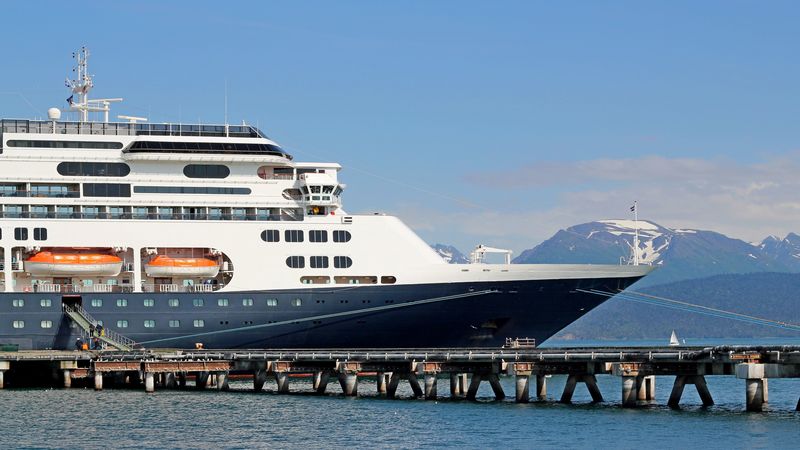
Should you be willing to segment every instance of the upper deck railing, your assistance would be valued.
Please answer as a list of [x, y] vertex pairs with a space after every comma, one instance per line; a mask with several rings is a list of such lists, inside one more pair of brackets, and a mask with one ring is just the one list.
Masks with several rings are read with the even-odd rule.
[[259, 138], [269, 138], [257, 128], [249, 125], [194, 125], [167, 123], [162, 124], [148, 123], [120, 123], [42, 121], [11, 119], [1, 119], [0, 124], [0, 133], [76, 134], [81, 135], [160, 136], [218, 137]]

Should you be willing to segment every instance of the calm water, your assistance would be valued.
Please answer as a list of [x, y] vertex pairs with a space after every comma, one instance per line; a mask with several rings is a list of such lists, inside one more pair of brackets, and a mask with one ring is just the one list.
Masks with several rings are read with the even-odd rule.
[[[744, 381], [729, 377], [706, 377], [717, 405], [704, 410], [693, 386], [686, 386], [681, 410], [675, 412], [665, 406], [674, 377], [657, 378], [657, 404], [633, 410], [619, 408], [620, 378], [600, 374], [597, 379], [606, 401], [595, 406], [582, 384], [577, 387], [573, 405], [556, 404], [566, 377], [554, 376], [548, 380], [548, 403], [514, 404], [514, 384], [511, 378], [501, 379], [509, 400], [494, 401], [487, 382], [481, 388], [478, 402], [413, 400], [408, 385], [402, 381], [398, 393], [406, 399], [389, 400], [375, 396], [375, 380], [361, 379], [358, 399], [340, 397], [334, 379], [329, 386], [329, 396], [311, 396], [310, 379], [292, 379], [292, 395], [276, 395], [274, 382], [267, 383], [266, 392], [252, 393], [250, 382], [233, 382], [232, 392], [162, 391], [147, 395], [142, 390], [36, 389], [9, 389], [0, 391], [0, 432], [2, 447], [115, 448], [281, 448], [360, 447], [400, 448], [421, 447], [512, 448], [548, 447], [571, 448], [670, 448], [693, 447], [718, 448], [798, 448], [800, 444], [800, 412], [794, 411], [800, 392], [800, 379], [774, 379], [769, 382], [770, 402], [765, 413], [744, 413]], [[448, 395], [449, 379], [439, 379], [439, 394]]]

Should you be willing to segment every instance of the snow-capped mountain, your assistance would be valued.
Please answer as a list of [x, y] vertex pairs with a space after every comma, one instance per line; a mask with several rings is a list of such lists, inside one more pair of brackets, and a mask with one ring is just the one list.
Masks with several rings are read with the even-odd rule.
[[469, 263], [469, 259], [453, 246], [437, 243], [430, 246], [447, 262], [453, 264], [465, 264]]
[[[776, 272], [800, 272], [800, 236], [792, 233], [783, 239], [771, 237], [756, 246], [712, 231], [685, 229], [672, 229], [641, 219], [638, 223], [639, 246], [638, 250], [641, 263], [659, 266], [659, 270], [644, 279], [641, 284], [649, 285], [729, 273]], [[514, 263], [578, 263], [611, 264], [627, 263], [632, 259], [634, 238], [636, 227], [633, 220], [603, 220], [576, 225], [558, 232], [551, 238], [536, 247], [525, 251], [515, 259]]]

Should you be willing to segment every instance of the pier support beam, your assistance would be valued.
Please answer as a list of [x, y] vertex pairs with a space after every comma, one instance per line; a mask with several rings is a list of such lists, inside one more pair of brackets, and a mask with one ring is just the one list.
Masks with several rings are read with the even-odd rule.
[[99, 391], [103, 389], [103, 373], [101, 372], [95, 372], [94, 375], [94, 390]]
[[175, 389], [177, 385], [177, 382], [175, 373], [171, 372], [163, 374], [164, 378], [164, 384], [165, 388], [170, 389]]
[[313, 382], [313, 387], [317, 394], [323, 394], [325, 393], [330, 376], [330, 373], [327, 371], [319, 371], [314, 373]]
[[186, 386], [186, 382], [187, 374], [184, 372], [179, 372], [177, 376], [178, 380], [178, 384], [179, 388], [184, 389]]
[[76, 361], [60, 361], [60, 367], [63, 372], [63, 384], [64, 388], [70, 388], [72, 380], [72, 370], [77, 369], [78, 366]]
[[530, 372], [517, 372], [515, 376], [516, 385], [515, 394], [515, 401], [519, 403], [528, 403], [530, 400], [529, 392], [530, 380], [531, 375]]
[[284, 394], [289, 393], [289, 377], [287, 372], [276, 372], [274, 375], [276, 381], [277, 387], [277, 393]]
[[684, 388], [686, 384], [694, 384], [704, 407], [712, 406], [714, 402], [709, 390], [708, 389], [707, 384], [703, 375], [678, 375], [675, 380], [671, 394], [668, 402], [668, 406], [675, 409], [679, 408], [679, 404]]
[[636, 379], [637, 387], [637, 401], [651, 401], [655, 400], [655, 375], [645, 376], [640, 376]]
[[149, 393], [153, 393], [155, 390], [155, 380], [154, 373], [150, 372], [146, 372], [144, 377], [145, 379], [145, 392]]
[[4, 389], [4, 375], [6, 371], [10, 369], [10, 362], [8, 361], [0, 361], [0, 389]]
[[201, 371], [196, 373], [195, 378], [195, 387], [198, 389], [205, 389], [208, 383], [210, 374], [206, 371]]
[[389, 378], [389, 381], [387, 385], [387, 398], [396, 398], [396, 391], [398, 387], [399, 383], [401, 377], [399, 373], [395, 372], [392, 372]]
[[387, 374], [384, 372], [377, 372], [376, 379], [376, 387], [378, 395], [386, 395]]
[[437, 397], [437, 373], [426, 373], [424, 376], [424, 383], [425, 387], [424, 394], [426, 400], [435, 400]]
[[466, 395], [466, 399], [474, 401], [477, 396], [477, 392], [480, 386], [482, 379], [482, 375], [478, 373], [474, 373], [471, 378], [468, 390]]
[[467, 373], [450, 373], [450, 394], [451, 398], [462, 398], [466, 395], [467, 387]]
[[547, 398], [547, 389], [546, 374], [536, 374], [536, 390], [537, 400], [541, 401], [545, 401]]
[[407, 379], [415, 397], [423, 397], [423, 391], [417, 378], [416, 374], [412, 373], [407, 373]]
[[338, 374], [338, 378], [343, 392], [345, 396], [357, 396], [358, 381], [357, 372], [342, 372]]
[[751, 379], [746, 379], [746, 410], [752, 412], [759, 412], [763, 411], [764, 400], [767, 386], [766, 387], [765, 379], [755, 378]]
[[216, 386], [217, 390], [229, 390], [228, 379], [228, 372], [220, 371], [216, 373]]
[[253, 380], [254, 392], [261, 392], [267, 379], [267, 374], [265, 369], [258, 369], [254, 371]]
[[358, 382], [358, 373], [361, 369], [361, 362], [355, 362], [345, 361], [343, 362], [337, 362], [336, 369], [339, 382], [345, 396], [357, 396]]
[[597, 384], [595, 375], [591, 374], [573, 374], [568, 376], [560, 402], [563, 403], [571, 403], [573, 394], [578, 382], [583, 382], [586, 386], [592, 398], [593, 402], [598, 403], [604, 400]]

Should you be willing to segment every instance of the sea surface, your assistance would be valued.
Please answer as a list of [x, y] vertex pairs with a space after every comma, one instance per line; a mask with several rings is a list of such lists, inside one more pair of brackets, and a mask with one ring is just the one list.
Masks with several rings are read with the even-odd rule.
[[[390, 400], [376, 396], [376, 381], [367, 377], [359, 381], [359, 398], [344, 398], [333, 379], [325, 396], [311, 395], [311, 379], [291, 379], [291, 395], [277, 395], [274, 381], [268, 382], [265, 392], [253, 393], [251, 382], [233, 381], [229, 392], [162, 390], [147, 395], [142, 390], [40, 389], [7, 389], [0, 391], [0, 444], [4, 448], [371, 448], [453, 447], [471, 448], [800, 448], [800, 412], [794, 411], [800, 396], [800, 379], [773, 379], [769, 381], [769, 403], [764, 413], [744, 413], [745, 382], [732, 377], [706, 377], [716, 405], [704, 409], [692, 385], [686, 387], [680, 411], [665, 407], [674, 377], [657, 377], [657, 402], [637, 409], [620, 408], [620, 378], [599, 374], [598, 383], [606, 401], [593, 405], [583, 385], [577, 387], [572, 406], [557, 403], [566, 378], [560, 375], [548, 379], [548, 401], [525, 404], [514, 403], [514, 379], [507, 377], [501, 379], [508, 399], [496, 402], [488, 385], [480, 387], [478, 402], [412, 399], [408, 385], [402, 381], [398, 393], [402, 399]], [[439, 394], [445, 396], [449, 393], [449, 379], [439, 379]], [[799, 344], [782, 339], [771, 344]], [[571, 341], [569, 346], [594, 344]]]

